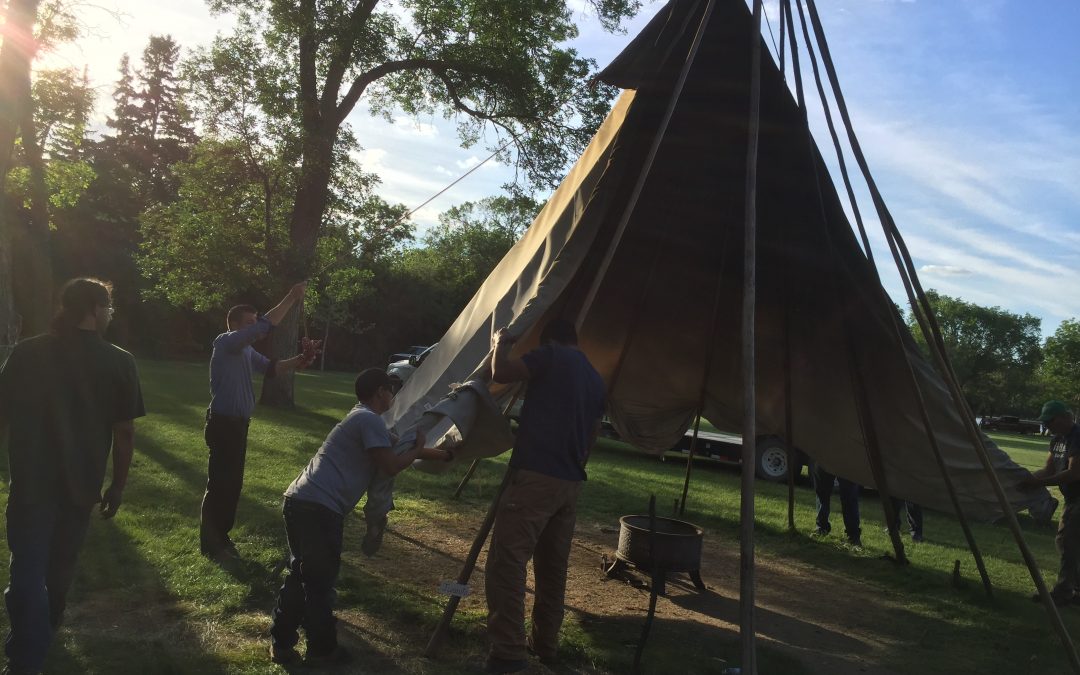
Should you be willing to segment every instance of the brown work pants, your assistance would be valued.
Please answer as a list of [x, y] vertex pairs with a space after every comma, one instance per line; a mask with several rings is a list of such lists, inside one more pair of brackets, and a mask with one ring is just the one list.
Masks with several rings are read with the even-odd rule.
[[533, 650], [543, 658], [556, 656], [559, 630], [563, 619], [567, 566], [576, 517], [576, 503], [582, 482], [557, 479], [530, 470], [512, 469], [513, 474], [499, 504], [486, 565], [486, 595], [488, 607], [488, 635], [493, 656], [506, 659], [523, 659], [528, 655], [524, 621], [527, 568], [529, 558], [533, 559], [535, 583], [532, 634]]

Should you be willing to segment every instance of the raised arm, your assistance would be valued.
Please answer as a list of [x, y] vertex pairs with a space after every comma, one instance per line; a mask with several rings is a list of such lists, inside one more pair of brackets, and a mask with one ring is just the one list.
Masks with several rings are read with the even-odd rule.
[[307, 281], [302, 281], [292, 286], [283, 299], [274, 307], [265, 313], [265, 318], [269, 320], [272, 325], [277, 326], [284, 318], [293, 305], [302, 299], [306, 290]]
[[530, 376], [530, 372], [524, 361], [520, 358], [515, 358], [510, 356], [513, 344], [517, 341], [517, 337], [510, 334], [507, 328], [501, 328], [493, 338], [494, 346], [494, 353], [492, 363], [492, 377], [495, 382], [502, 384], [528, 380]]

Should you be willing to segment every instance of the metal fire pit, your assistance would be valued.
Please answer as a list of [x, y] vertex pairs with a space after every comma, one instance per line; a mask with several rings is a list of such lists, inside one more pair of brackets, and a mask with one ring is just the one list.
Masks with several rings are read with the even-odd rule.
[[700, 563], [703, 544], [703, 529], [691, 523], [675, 519], [655, 517], [655, 538], [650, 556], [650, 520], [648, 515], [628, 515], [620, 518], [620, 538], [615, 562], [607, 571], [607, 576], [617, 576], [628, 564], [648, 573], [659, 582], [659, 594], [664, 595], [666, 575], [670, 573], [687, 573], [698, 590], [707, 590], [700, 576]]

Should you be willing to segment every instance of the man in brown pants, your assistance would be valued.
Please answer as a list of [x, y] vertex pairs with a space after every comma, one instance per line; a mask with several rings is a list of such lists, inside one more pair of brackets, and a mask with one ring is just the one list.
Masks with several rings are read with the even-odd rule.
[[[510, 464], [512, 475], [499, 504], [486, 566], [486, 595], [488, 607], [488, 636], [492, 646], [486, 670], [493, 673], [514, 673], [528, 667], [527, 652], [531, 650], [546, 664], [557, 659], [558, 634], [563, 618], [567, 567], [576, 516], [576, 501], [586, 474], [584, 468], [597, 434], [604, 409], [604, 382], [578, 347], [574, 324], [557, 318], [543, 328], [540, 347], [517, 359], [509, 356], [515, 337], [503, 329], [496, 334], [492, 378], [500, 384], [528, 380], [528, 388]], [[535, 586], [532, 633], [527, 641], [524, 624], [527, 563], [533, 558]]]

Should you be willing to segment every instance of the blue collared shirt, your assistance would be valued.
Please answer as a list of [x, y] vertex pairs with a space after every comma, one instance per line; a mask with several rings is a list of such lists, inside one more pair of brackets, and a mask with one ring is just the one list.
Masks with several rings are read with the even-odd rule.
[[210, 385], [211, 395], [210, 410], [215, 413], [250, 419], [255, 403], [252, 381], [253, 370], [264, 374], [269, 370], [272, 361], [255, 350], [251, 345], [272, 330], [273, 326], [267, 318], [261, 316], [254, 324], [238, 330], [225, 332], [215, 338], [210, 364]]

